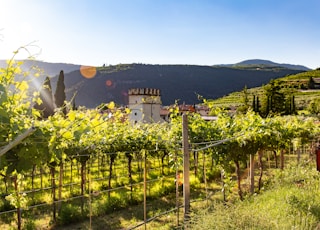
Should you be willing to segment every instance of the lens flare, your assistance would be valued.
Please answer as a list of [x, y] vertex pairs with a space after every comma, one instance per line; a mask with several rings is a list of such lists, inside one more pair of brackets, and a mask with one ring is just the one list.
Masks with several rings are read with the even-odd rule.
[[106, 86], [111, 87], [113, 84], [111, 80], [107, 80], [106, 82]]
[[122, 89], [121, 94], [124, 96], [128, 96], [128, 92], [123, 90]]
[[95, 76], [97, 72], [96, 67], [88, 66], [81, 66], [80, 68], [80, 72], [82, 76], [88, 79], [90, 79], [94, 77], [95, 77]]

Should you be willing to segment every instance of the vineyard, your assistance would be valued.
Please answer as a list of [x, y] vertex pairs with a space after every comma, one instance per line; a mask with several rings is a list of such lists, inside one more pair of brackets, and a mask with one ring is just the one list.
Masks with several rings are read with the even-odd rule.
[[[0, 173], [3, 182], [0, 187], [0, 225], [21, 229], [33, 229], [42, 225], [35, 220], [49, 218], [45, 226], [57, 226], [88, 219], [106, 214], [135, 205], [144, 204], [144, 212], [132, 226], [137, 226], [154, 216], [173, 211], [177, 217], [172, 226], [183, 224], [183, 215], [179, 214], [182, 204], [182, 176], [188, 174], [184, 168], [183, 121], [178, 112], [173, 109], [170, 123], [138, 124], [133, 125], [126, 119], [129, 111], [119, 111], [112, 102], [107, 105], [108, 113], [98, 109], [73, 109], [71, 104], [66, 103], [67, 115], [60, 109], [46, 119], [41, 119], [40, 113], [32, 105], [40, 100], [39, 93], [30, 94], [28, 90], [30, 82], [26, 80], [15, 81], [15, 76], [29, 75], [20, 71], [19, 63], [11, 61], [6, 69], [0, 70], [0, 152]], [[263, 119], [252, 111], [231, 116], [221, 110], [216, 121], [204, 121], [198, 114], [188, 114], [187, 129], [187, 149], [190, 153], [190, 187], [192, 200], [206, 199], [218, 189], [213, 187], [211, 183], [219, 179], [225, 189], [230, 182], [230, 175], [235, 172], [236, 193], [239, 199], [244, 200], [246, 193], [260, 190], [263, 185], [263, 175], [264, 165], [267, 159], [281, 159], [275, 164], [280, 168], [284, 167], [285, 154], [291, 153], [305, 145], [313, 152], [319, 132], [319, 123], [315, 118], [302, 116], [276, 116]], [[247, 168], [247, 163], [251, 162], [251, 171], [256, 158], [259, 165], [260, 173], [257, 187], [243, 188], [241, 181], [242, 171]], [[146, 200], [155, 200], [175, 193], [174, 201], [166, 201], [159, 210], [147, 206]], [[234, 199], [234, 191], [224, 189], [223, 200]], [[131, 227], [118, 225], [117, 228]]]
[[[309, 71], [293, 75], [289, 75], [285, 77], [276, 80], [281, 86], [283, 92], [289, 93], [293, 93], [295, 97], [295, 102], [297, 106], [301, 112], [306, 113], [308, 107], [312, 101], [316, 101], [319, 99], [320, 91], [319, 89], [308, 89], [308, 82], [311, 76], [317, 83], [320, 78], [320, 69]], [[216, 107], [225, 108], [236, 107], [241, 106], [242, 102], [238, 100], [243, 96], [243, 91], [237, 91], [239, 92], [234, 92], [220, 98], [212, 100], [211, 103]], [[264, 93], [264, 86], [260, 87], [250, 88], [246, 90], [250, 96], [250, 100], [252, 100], [254, 95], [257, 96], [262, 96]]]

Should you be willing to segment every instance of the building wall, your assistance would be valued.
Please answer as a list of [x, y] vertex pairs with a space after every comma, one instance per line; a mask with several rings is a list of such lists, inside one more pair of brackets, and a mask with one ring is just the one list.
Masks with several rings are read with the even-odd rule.
[[154, 122], [162, 122], [163, 120], [160, 116], [161, 99], [160, 94], [160, 90], [156, 89], [143, 88], [139, 88], [137, 89], [130, 89], [129, 92], [129, 109], [131, 110], [130, 119], [133, 123], [141, 122], [145, 122], [149, 123]]

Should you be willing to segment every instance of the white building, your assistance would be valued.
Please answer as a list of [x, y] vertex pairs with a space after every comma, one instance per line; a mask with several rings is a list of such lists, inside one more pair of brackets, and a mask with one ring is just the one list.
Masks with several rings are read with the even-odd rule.
[[133, 123], [142, 122], [148, 123], [155, 122], [163, 122], [163, 120], [160, 116], [160, 108], [162, 103], [161, 100], [160, 90], [158, 89], [142, 88], [135, 88], [133, 89], [129, 89], [128, 95], [129, 99], [129, 104], [128, 106], [131, 111], [131, 113], [129, 117], [130, 119]]

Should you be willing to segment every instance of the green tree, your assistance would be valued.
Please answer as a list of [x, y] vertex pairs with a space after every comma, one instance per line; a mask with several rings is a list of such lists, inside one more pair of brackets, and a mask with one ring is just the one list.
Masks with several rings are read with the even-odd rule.
[[276, 115], [280, 115], [284, 114], [286, 110], [284, 109], [286, 108], [285, 103], [286, 99], [285, 95], [282, 90], [281, 83], [281, 82], [273, 80], [272, 80], [263, 88], [264, 90], [264, 97], [261, 104], [261, 110], [260, 114], [264, 117]]
[[253, 97], [253, 101], [252, 105], [253, 111], [259, 114], [260, 110], [260, 102], [259, 97], [254, 95]]
[[49, 77], [46, 77], [42, 88], [40, 92], [40, 98], [42, 103], [40, 104], [36, 103], [34, 106], [34, 108], [40, 111], [42, 116], [42, 118], [48, 118], [48, 117], [53, 115], [54, 113], [55, 105], [53, 100], [51, 84], [50, 79]]
[[307, 109], [311, 114], [315, 114], [316, 115], [320, 113], [320, 98], [315, 98], [311, 100], [307, 108]]
[[288, 97], [287, 95], [286, 102], [286, 106], [285, 115], [297, 114], [296, 113], [295, 97], [294, 95], [289, 95]]
[[61, 108], [64, 115], [65, 114], [66, 114], [65, 100], [66, 100], [65, 88], [64, 79], [64, 74], [63, 70], [61, 70], [59, 76], [56, 89], [54, 96], [55, 102], [55, 106], [56, 104], [57, 108]]
[[308, 85], [308, 89], [315, 89], [315, 82], [312, 76], [309, 76]]
[[257, 95], [256, 100], [255, 112], [259, 114], [260, 112], [260, 101], [258, 96]]
[[249, 93], [247, 87], [246, 85], [242, 91], [242, 95], [241, 99], [242, 105], [237, 108], [237, 111], [241, 113], [246, 113], [250, 107], [249, 102]]

